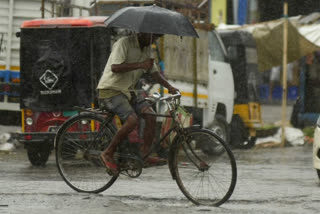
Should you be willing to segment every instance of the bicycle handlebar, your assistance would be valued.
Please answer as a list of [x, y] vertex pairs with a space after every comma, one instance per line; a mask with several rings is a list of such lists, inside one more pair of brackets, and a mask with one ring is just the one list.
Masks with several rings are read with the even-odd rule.
[[172, 99], [170, 98], [179, 99], [181, 96], [181, 94], [178, 90], [177, 93], [172, 95], [160, 98], [160, 101], [165, 100]]

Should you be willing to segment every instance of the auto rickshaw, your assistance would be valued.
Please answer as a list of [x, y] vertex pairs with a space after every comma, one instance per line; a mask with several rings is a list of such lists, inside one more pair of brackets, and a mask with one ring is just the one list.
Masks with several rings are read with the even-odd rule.
[[227, 50], [229, 59], [231, 65], [234, 78], [234, 82], [236, 95], [234, 105], [234, 110], [231, 125], [231, 145], [237, 148], [250, 148], [255, 145], [257, 128], [261, 127], [262, 122], [261, 119], [261, 108], [259, 100], [257, 84], [258, 80], [258, 70], [256, 46], [255, 41], [251, 34], [245, 31], [239, 30], [219, 30], [219, 33]]
[[97, 105], [96, 96], [96, 86], [103, 71], [111, 50], [111, 32], [103, 23], [107, 17], [87, 17], [83, 18], [67, 17], [62, 18], [40, 19], [26, 21], [22, 24], [20, 35], [21, 39], [20, 60], [21, 73], [20, 74], [21, 81], [20, 104], [22, 119], [22, 131], [19, 137], [19, 141], [24, 144], [27, 151], [28, 157], [33, 166], [38, 166], [45, 165], [54, 146], [54, 140], [56, 132], [61, 124], [71, 116], [78, 113], [72, 108], [75, 106], [88, 107], [93, 107]]

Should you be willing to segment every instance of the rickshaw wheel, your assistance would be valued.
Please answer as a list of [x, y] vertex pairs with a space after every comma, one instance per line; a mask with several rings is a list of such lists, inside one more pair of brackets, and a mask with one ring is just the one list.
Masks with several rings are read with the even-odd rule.
[[42, 146], [33, 147], [29, 147], [27, 148], [27, 152], [28, 158], [32, 165], [35, 166], [44, 166], [48, 160], [49, 156], [51, 152], [51, 150], [49, 146], [45, 145], [40, 145]]

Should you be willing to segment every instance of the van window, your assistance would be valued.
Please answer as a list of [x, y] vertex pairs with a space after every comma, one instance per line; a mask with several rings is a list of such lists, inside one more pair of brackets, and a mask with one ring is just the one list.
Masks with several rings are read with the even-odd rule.
[[226, 60], [226, 58], [224, 50], [215, 32], [209, 32], [209, 47], [210, 55], [212, 60], [217, 61], [225, 62]]

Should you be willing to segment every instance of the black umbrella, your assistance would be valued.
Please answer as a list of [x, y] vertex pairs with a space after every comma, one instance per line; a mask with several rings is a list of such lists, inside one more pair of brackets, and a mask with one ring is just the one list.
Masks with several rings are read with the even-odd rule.
[[192, 25], [188, 19], [180, 13], [163, 8], [162, 8], [155, 5], [151, 6], [131, 7], [126, 7], [121, 9], [117, 11], [104, 22], [109, 27], [115, 27], [128, 29], [138, 33], [139, 32], [145, 33], [164, 34], [170, 34], [180, 36], [184, 36], [199, 37], [197, 33]]

